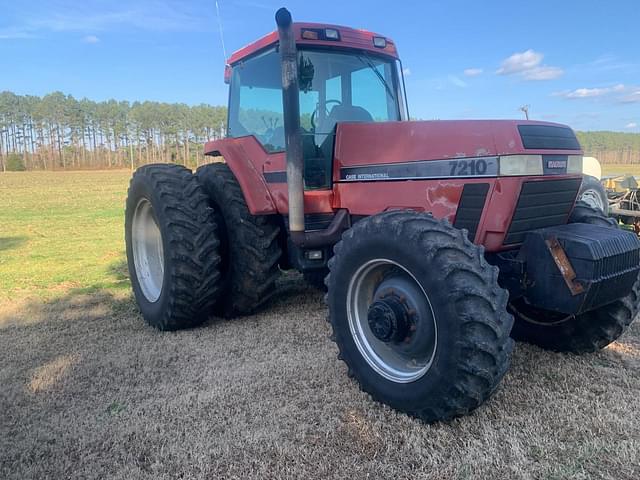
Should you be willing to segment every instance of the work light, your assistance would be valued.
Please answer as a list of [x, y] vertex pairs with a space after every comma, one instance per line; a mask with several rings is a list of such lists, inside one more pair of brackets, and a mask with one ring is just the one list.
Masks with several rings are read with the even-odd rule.
[[387, 43], [386, 40], [386, 38], [382, 37], [373, 37], [373, 43], [375, 47], [380, 48], [385, 48]]

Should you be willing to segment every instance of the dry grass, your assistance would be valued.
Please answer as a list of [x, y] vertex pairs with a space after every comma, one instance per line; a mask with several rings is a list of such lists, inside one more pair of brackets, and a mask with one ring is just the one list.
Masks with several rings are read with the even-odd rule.
[[[329, 340], [322, 295], [306, 287], [297, 276], [285, 276], [276, 299], [258, 315], [231, 321], [212, 319], [202, 328], [176, 333], [160, 333], [144, 325], [128, 292], [121, 289], [83, 288], [51, 298], [21, 298], [0, 307], [0, 478], [114, 478], [118, 479], [195, 478], [337, 478], [353, 480], [363, 478], [503, 479], [574, 478], [640, 479], [640, 324], [636, 324], [621, 340], [598, 354], [583, 356], [554, 354], [523, 344], [517, 345], [510, 371], [495, 396], [473, 415], [444, 424], [425, 425], [371, 401], [346, 375], [345, 366], [336, 359], [336, 348]], [[122, 275], [122, 264], [110, 267], [103, 275]]]
[[0, 478], [435, 478], [592, 478], [635, 479], [640, 473], [640, 394], [640, 325], [636, 325], [622, 340], [599, 354], [579, 357], [549, 353], [527, 345], [517, 345], [512, 368], [498, 393], [474, 415], [447, 424], [425, 425], [371, 401], [349, 378], [329, 339], [321, 295], [305, 287], [297, 277], [289, 277], [281, 284], [282, 294], [259, 315], [232, 321], [215, 320], [196, 330], [165, 335], [145, 326], [130, 298], [100, 293], [67, 297], [48, 303], [32, 303], [2, 318], [0, 353], [2, 393], [0, 397]]

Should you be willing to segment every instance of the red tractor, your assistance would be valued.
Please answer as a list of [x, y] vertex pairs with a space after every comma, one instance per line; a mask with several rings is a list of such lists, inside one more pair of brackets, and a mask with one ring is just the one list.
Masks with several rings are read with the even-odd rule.
[[131, 182], [126, 209], [126, 240], [129, 269], [135, 296], [146, 322], [164, 331], [196, 326], [212, 315], [231, 317], [253, 313], [273, 292], [280, 270], [295, 268], [313, 283], [325, 289], [333, 336], [350, 375], [376, 400], [429, 422], [468, 413], [490, 397], [507, 370], [514, 338], [558, 351], [582, 353], [598, 350], [620, 337], [637, 314], [639, 301], [640, 240], [598, 211], [576, 201], [582, 178], [582, 151], [573, 131], [564, 125], [533, 121], [409, 121], [401, 65], [394, 41], [379, 34], [338, 26], [292, 22], [289, 12], [281, 8], [275, 16], [278, 29], [235, 53], [229, 59], [224, 78], [230, 85], [227, 138], [207, 143], [206, 154], [223, 157], [225, 163], [211, 163], [193, 172], [178, 165], [148, 165], [137, 170]]

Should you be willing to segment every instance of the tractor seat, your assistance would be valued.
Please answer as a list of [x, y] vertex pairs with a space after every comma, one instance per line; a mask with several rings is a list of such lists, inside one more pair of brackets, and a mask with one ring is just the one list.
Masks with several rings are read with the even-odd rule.
[[338, 122], [369, 122], [373, 121], [373, 118], [369, 112], [362, 107], [357, 106], [335, 105], [331, 110], [328, 116], [321, 126], [317, 133], [330, 133]]
[[328, 116], [319, 129], [316, 129], [316, 133], [315, 142], [319, 145], [324, 157], [328, 159], [332, 159], [334, 141], [333, 136], [335, 132], [335, 127], [338, 122], [370, 122], [374, 120], [369, 112], [362, 107], [357, 106], [337, 105], [332, 108]]

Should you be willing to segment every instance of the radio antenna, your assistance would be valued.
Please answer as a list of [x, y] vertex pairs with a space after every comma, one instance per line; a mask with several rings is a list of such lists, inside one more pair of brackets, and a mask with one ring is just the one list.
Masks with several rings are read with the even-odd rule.
[[226, 65], [227, 56], [225, 47], [223, 30], [218, 1], [219, 0], [215, 0], [216, 11], [220, 37], [223, 52], [225, 65]]

